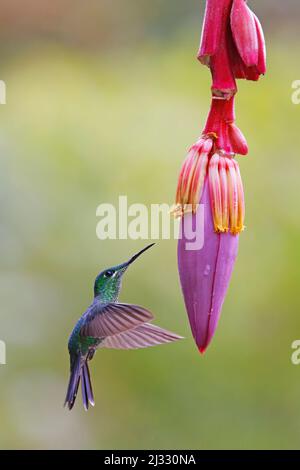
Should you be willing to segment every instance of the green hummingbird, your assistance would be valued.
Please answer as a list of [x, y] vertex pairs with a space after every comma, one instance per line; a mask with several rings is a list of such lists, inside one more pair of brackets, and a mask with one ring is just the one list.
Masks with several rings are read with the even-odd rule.
[[122, 277], [127, 269], [141, 254], [154, 245], [154, 243], [147, 246], [124, 263], [104, 270], [96, 277], [94, 285], [94, 298], [92, 303], [76, 324], [69, 338], [68, 347], [70, 358], [70, 376], [65, 403], [71, 411], [75, 402], [79, 384], [81, 379], [82, 397], [84, 408], [88, 409], [90, 404], [94, 406], [94, 400], [88, 364], [98, 348], [127, 349], [138, 349], [179, 340], [182, 337], [150, 323], [153, 318], [152, 313], [143, 307], [133, 304], [119, 303], [118, 298], [121, 288]]

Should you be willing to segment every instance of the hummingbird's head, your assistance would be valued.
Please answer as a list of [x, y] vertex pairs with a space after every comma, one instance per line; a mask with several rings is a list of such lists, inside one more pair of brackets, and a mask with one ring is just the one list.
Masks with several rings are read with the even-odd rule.
[[94, 296], [99, 297], [101, 301], [106, 302], [115, 302], [118, 298], [121, 287], [122, 276], [130, 265], [145, 251], [154, 245], [154, 242], [143, 249], [133, 256], [126, 262], [116, 266], [107, 269], [99, 273], [95, 280], [94, 289]]

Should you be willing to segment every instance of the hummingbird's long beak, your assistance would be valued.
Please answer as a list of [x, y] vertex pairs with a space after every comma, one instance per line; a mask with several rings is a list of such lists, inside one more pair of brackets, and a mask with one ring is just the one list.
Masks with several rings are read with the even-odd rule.
[[125, 262], [122, 266], [123, 269], [127, 269], [127, 267], [131, 264], [143, 253], [154, 245], [156, 243], [152, 243], [144, 248], [136, 254], [129, 259], [129, 261]]
[[134, 262], [140, 255], [153, 246], [156, 243], [153, 243], [149, 245], [144, 248], [136, 254], [131, 258], [130, 259], [126, 264], [128, 266]]

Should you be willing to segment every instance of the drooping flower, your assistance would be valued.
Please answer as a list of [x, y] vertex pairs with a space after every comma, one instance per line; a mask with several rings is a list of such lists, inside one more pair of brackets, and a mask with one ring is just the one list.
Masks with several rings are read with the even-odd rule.
[[237, 90], [235, 79], [258, 80], [260, 75], [266, 73], [266, 56], [264, 35], [259, 20], [246, 4], [246, 0], [207, 0], [200, 45], [197, 57], [201, 63], [209, 66], [212, 74], [212, 93], [217, 96], [227, 99], [234, 94]]
[[[178, 243], [178, 267], [183, 295], [193, 335], [199, 350], [202, 354], [211, 341], [216, 329], [238, 251], [239, 234], [244, 228], [244, 192], [238, 164], [235, 158], [236, 154], [245, 155], [249, 152], [246, 139], [235, 123], [234, 98], [237, 90], [236, 79], [258, 80], [259, 76], [266, 72], [266, 58], [264, 36], [258, 19], [246, 4], [246, 0], [207, 0], [198, 59], [210, 68], [212, 77], [212, 103], [205, 127], [200, 138], [190, 149], [181, 169], [178, 181], [174, 214], [181, 217], [181, 237]], [[185, 230], [186, 225], [197, 227], [198, 203], [204, 206], [204, 238], [202, 248], [190, 249], [189, 230]]]

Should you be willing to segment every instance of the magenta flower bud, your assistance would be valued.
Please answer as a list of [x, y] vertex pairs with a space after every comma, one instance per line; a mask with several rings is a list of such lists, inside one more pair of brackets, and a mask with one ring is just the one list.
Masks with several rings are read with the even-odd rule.
[[[208, 154], [203, 150], [204, 144], [202, 144], [196, 155], [194, 164], [199, 170], [197, 192], [193, 194], [193, 179], [197, 178], [197, 171], [191, 168], [189, 174], [184, 176], [190, 183], [183, 182], [183, 188], [190, 189], [184, 193], [191, 196], [181, 207], [181, 213], [177, 211], [182, 217], [181, 224], [181, 236], [178, 243], [178, 266], [181, 286], [193, 336], [200, 352], [204, 352], [209, 344], [216, 330], [222, 307], [231, 276], [238, 249], [239, 233], [244, 229], [244, 198], [242, 182], [237, 162], [231, 157], [219, 153]], [[203, 247], [194, 249], [190, 248], [189, 230], [185, 228], [192, 226], [194, 230], [204, 229]], [[196, 196], [204, 208], [204, 218], [202, 227], [196, 226], [197, 215], [194, 203], [192, 212], [186, 211], [187, 203], [193, 202]], [[181, 182], [179, 178], [179, 189]]]
[[198, 250], [187, 250], [188, 241], [185, 237], [184, 225], [187, 217], [197, 218], [195, 214], [188, 214], [183, 217], [182, 222], [183, 227], [182, 231], [183, 235], [178, 244], [178, 267], [182, 290], [192, 332], [194, 339], [200, 352], [204, 353], [212, 339], [216, 330], [237, 254], [239, 237], [229, 232], [225, 233], [215, 233], [208, 180], [206, 180], [200, 202], [204, 207], [204, 246]]

